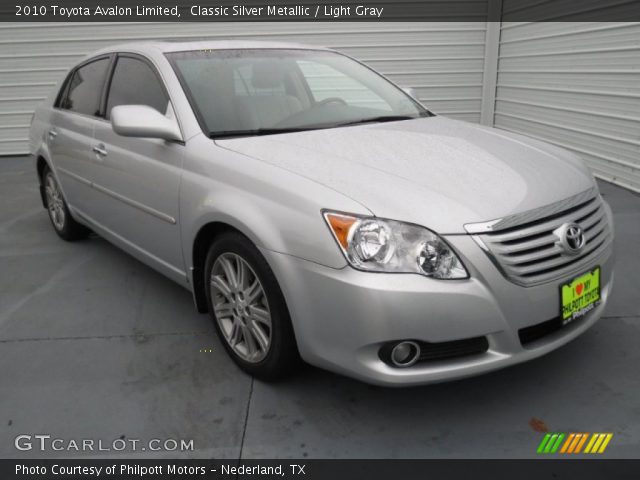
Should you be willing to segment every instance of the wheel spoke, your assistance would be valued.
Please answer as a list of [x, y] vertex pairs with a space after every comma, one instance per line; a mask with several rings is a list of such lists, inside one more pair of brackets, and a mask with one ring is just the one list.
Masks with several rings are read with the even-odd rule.
[[228, 284], [233, 292], [238, 286], [237, 279], [235, 269], [230, 260], [222, 256], [219, 260]]
[[252, 321], [249, 325], [249, 329], [251, 333], [257, 342], [259, 347], [261, 351], [266, 352], [268, 348], [269, 341], [268, 337], [261, 328], [258, 323]]
[[268, 311], [262, 307], [256, 306], [249, 306], [249, 320], [266, 325], [270, 327], [271, 325], [271, 317]]
[[237, 262], [237, 285], [240, 290], [244, 290], [246, 284], [248, 280], [249, 272], [248, 268], [245, 262], [238, 257]]
[[245, 291], [245, 297], [246, 301], [249, 305], [253, 305], [259, 298], [263, 293], [262, 287], [258, 279], [256, 277], [251, 284]]
[[255, 338], [248, 327], [243, 325], [242, 328], [243, 339], [248, 352], [250, 357], [254, 357], [258, 351], [258, 347], [256, 343], [256, 339]]
[[239, 342], [242, 336], [242, 332], [240, 323], [238, 321], [234, 320], [229, 337], [229, 343], [231, 347], [235, 347]]
[[231, 303], [226, 302], [228, 303], [220, 303], [214, 306], [214, 311], [217, 317], [222, 318], [230, 317], [233, 315], [233, 311], [234, 305]]
[[231, 301], [232, 295], [231, 287], [230, 287], [225, 278], [221, 275], [212, 276], [211, 285], [214, 286], [227, 300]]

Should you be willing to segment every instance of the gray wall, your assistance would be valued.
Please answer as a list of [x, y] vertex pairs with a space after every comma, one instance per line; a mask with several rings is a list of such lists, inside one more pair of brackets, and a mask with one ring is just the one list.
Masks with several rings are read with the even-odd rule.
[[497, 127], [544, 139], [573, 151], [582, 156], [598, 177], [640, 191], [640, 24], [592, 23], [555, 23], [505, 24], [501, 27], [494, 122]]
[[547, 140], [577, 152], [586, 160], [597, 176], [640, 192], [640, 24], [612, 23], [434, 23], [377, 23], [92, 23], [0, 24], [0, 155], [27, 153], [27, 127], [33, 109], [73, 62], [92, 50], [118, 42], [164, 38], [180, 40], [228, 38], [291, 41], [334, 47], [364, 61], [402, 86], [415, 88], [423, 102], [436, 113], [472, 122], [480, 122]]

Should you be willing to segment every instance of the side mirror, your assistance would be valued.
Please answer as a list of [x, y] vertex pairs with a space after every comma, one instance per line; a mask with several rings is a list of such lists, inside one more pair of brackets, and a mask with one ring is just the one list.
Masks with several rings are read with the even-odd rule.
[[407, 88], [403, 88], [403, 91], [414, 99], [414, 100], [419, 101], [418, 97], [417, 92], [414, 88], [408, 87]]
[[166, 140], [182, 141], [182, 137], [177, 122], [173, 119], [169, 119], [153, 108], [143, 105], [122, 105], [114, 107], [111, 111], [111, 122], [114, 131], [122, 136], [135, 137], [160, 138]]

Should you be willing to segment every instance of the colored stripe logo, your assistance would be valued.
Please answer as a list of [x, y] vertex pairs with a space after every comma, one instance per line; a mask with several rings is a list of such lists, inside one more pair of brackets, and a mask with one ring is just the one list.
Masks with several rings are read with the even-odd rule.
[[557, 453], [564, 454], [577, 454], [581, 453], [590, 454], [602, 454], [606, 449], [613, 436], [613, 433], [567, 433], [547, 433], [541, 441], [537, 449], [537, 454], [553, 454]]

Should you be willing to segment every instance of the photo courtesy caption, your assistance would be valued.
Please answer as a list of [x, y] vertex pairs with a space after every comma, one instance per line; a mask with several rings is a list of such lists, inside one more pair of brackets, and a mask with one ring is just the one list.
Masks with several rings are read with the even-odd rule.
[[[135, 475], [141, 477], [147, 475], [207, 475], [207, 468], [203, 466], [193, 466], [159, 465], [147, 466], [123, 464], [115, 464], [108, 466], [83, 466], [77, 465], [73, 466], [53, 464], [50, 470], [45, 466], [29, 466], [17, 464], [15, 468], [15, 474], [31, 477], [35, 475], [78, 475], [99, 477], [104, 474], [104, 476], [123, 475]], [[220, 468], [221, 475], [271, 475], [284, 476], [287, 472], [294, 476], [304, 476], [306, 465], [294, 464], [282, 465], [236, 465], [222, 464]], [[211, 472], [216, 472], [216, 469], [211, 469]]]
[[105, 476], [120, 475], [134, 475], [138, 476], [151, 475], [204, 475], [208, 472], [204, 466], [187, 466], [165, 465], [144, 466], [138, 465], [116, 464], [104, 467], [100, 466], [61, 465], [55, 464], [49, 469], [45, 466], [29, 466], [17, 464], [15, 470], [15, 474], [27, 476], [30, 478], [34, 475], [49, 475], [59, 476], [78, 475], [100, 477], [101, 475]]

